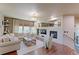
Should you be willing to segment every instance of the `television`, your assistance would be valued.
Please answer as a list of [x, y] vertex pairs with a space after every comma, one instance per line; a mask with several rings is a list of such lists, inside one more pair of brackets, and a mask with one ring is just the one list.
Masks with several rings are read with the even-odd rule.
[[40, 29], [40, 33], [43, 34], [45, 34], [46, 36], [47, 32], [46, 29]]
[[50, 37], [58, 39], [57, 38], [57, 31], [50, 31]]

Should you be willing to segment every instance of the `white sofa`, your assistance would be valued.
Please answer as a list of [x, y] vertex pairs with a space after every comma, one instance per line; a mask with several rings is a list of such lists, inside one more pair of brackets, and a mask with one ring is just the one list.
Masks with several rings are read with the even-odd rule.
[[31, 38], [38, 36], [36, 34], [26, 33], [15, 33], [15, 36], [19, 38], [21, 40], [23, 40], [24, 37]]
[[10, 52], [20, 49], [20, 41], [17, 37], [9, 35], [4, 35], [0, 37], [0, 54], [4, 54]]

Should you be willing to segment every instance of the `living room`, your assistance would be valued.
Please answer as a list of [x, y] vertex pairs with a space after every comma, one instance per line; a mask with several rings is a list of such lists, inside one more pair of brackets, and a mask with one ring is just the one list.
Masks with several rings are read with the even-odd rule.
[[[0, 54], [5, 55], [74, 55], [79, 54], [78, 52], [77, 52], [79, 46], [78, 43], [78, 35], [75, 36], [74, 34], [76, 34], [74, 29], [75, 29], [75, 24], [77, 23], [76, 18], [78, 21], [78, 9], [79, 7], [75, 7], [78, 6], [79, 6], [79, 4], [63, 4], [55, 3], [57, 4], [50, 3], [52, 4], [47, 3], [43, 4], [45, 3], [28, 3], [30, 4], [26, 3], [21, 3], [23, 4], [19, 3], [20, 4], [16, 3], [4, 3], [0, 4]], [[73, 9], [72, 11], [70, 10]], [[76, 23], [74, 22], [76, 21]], [[76, 49], [77, 47], [77, 50]]]

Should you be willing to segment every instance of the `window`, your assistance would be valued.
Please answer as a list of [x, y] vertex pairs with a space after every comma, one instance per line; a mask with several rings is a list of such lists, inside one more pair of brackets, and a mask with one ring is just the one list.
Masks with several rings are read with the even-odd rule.
[[18, 28], [19, 30], [18, 26], [15, 26], [14, 28], [14, 32], [17, 33], [18, 33]]
[[27, 33], [36, 34], [36, 28], [35, 27], [23, 26], [15, 26], [14, 31], [16, 33]]
[[21, 26], [15, 26], [14, 28], [14, 32], [17, 33], [22, 33], [23, 31], [23, 27]]
[[31, 32], [32, 34], [36, 34], [36, 28], [32, 27], [31, 28]]
[[19, 26], [18, 33], [22, 33], [23, 31], [22, 32], [23, 28], [22, 26]]
[[30, 33], [31, 30], [30, 27], [26, 26], [24, 26], [23, 31], [23, 33]]

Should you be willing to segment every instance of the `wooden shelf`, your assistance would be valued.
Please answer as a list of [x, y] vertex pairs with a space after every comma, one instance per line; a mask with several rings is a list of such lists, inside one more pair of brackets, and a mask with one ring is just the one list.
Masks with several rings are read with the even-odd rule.
[[[13, 19], [8, 17], [4, 17], [3, 26], [4, 24], [4, 31], [5, 35], [7, 33], [12, 33], [13, 29]], [[6, 32], [6, 33], [5, 34], [5, 32]]]
[[41, 23], [41, 27], [53, 27], [54, 25], [54, 23]]

